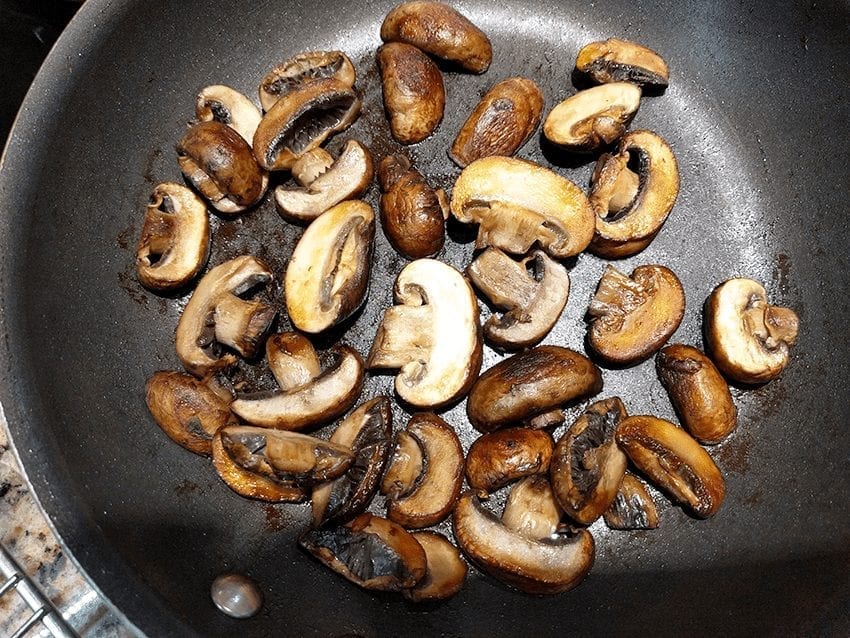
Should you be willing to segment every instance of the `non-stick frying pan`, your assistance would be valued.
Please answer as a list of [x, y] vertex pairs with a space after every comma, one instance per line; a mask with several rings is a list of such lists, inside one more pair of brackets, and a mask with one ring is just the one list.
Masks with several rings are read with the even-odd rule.
[[[667, 94], [646, 98], [632, 127], [656, 130], [671, 143], [682, 169], [682, 190], [673, 214], [652, 246], [619, 267], [659, 262], [672, 268], [686, 285], [688, 308], [675, 340], [701, 345], [701, 304], [714, 285], [735, 274], [763, 280], [775, 302], [797, 309], [803, 326], [792, 364], [778, 381], [753, 389], [734, 388], [741, 426], [729, 440], [710, 449], [727, 478], [728, 498], [716, 518], [700, 522], [667, 505], [656, 532], [614, 533], [596, 525], [597, 563], [586, 582], [566, 595], [541, 599], [517, 594], [476, 573], [455, 599], [425, 608], [356, 589], [297, 550], [293, 539], [305, 527], [309, 506], [270, 506], [237, 497], [217, 478], [208, 461], [178, 448], [155, 426], [144, 405], [143, 384], [155, 369], [178, 369], [172, 335], [186, 296], [159, 297], [143, 290], [134, 278], [133, 253], [146, 199], [156, 181], [179, 178], [173, 147], [192, 115], [194, 94], [207, 83], [227, 83], [253, 97], [257, 82], [269, 67], [303, 49], [342, 48], [355, 60], [365, 113], [348, 134], [365, 141], [379, 158], [397, 148], [386, 131], [374, 58], [380, 21], [392, 2], [281, 2], [89, 0], [65, 32], [33, 85], [10, 139], [0, 175], [0, 290], [0, 397], [15, 445], [33, 488], [66, 547], [98, 587], [129, 620], [148, 635], [487, 635], [763, 633], [850, 633], [850, 460], [848, 250], [847, 122], [850, 118], [850, 8], [846, 2], [573, 2], [464, 0], [458, 6], [492, 37], [494, 64], [483, 77], [447, 71], [448, 112], [436, 135], [408, 151], [416, 164], [435, 184], [450, 188], [456, 172], [444, 152], [479, 96], [499, 78], [526, 74], [542, 85], [549, 108], [572, 91], [570, 75], [578, 48], [588, 41], [613, 36], [637, 40], [661, 52], [673, 70]], [[268, 259], [279, 276], [301, 228], [282, 221], [269, 201], [232, 222], [214, 218], [213, 264], [246, 251]], [[341, 337], [365, 354], [402, 262], [379, 233], [370, 295], [362, 313], [317, 344], [324, 348]], [[605, 370], [605, 396], [620, 395], [633, 412], [675, 417], [650, 361], [628, 370]], [[261, 615], [247, 622], [228, 619], [214, 609], [207, 593], [213, 577], [230, 569], [257, 580], [267, 599]], [[583, 349], [584, 312], [605, 262], [584, 254], [572, 266], [572, 299], [548, 342]], [[586, 186], [592, 162], [543, 148], [536, 137], [520, 152]], [[442, 259], [464, 268], [473, 252], [470, 232], [453, 224]], [[473, 435], [460, 404], [445, 414], [468, 443]], [[391, 390], [391, 376], [370, 378], [365, 396]], [[259, 363], [258, 372], [240, 371], [255, 386], [268, 382]], [[279, 282], [268, 297], [281, 304]], [[407, 415], [396, 407], [397, 428]], [[499, 358], [488, 350], [485, 367]]]

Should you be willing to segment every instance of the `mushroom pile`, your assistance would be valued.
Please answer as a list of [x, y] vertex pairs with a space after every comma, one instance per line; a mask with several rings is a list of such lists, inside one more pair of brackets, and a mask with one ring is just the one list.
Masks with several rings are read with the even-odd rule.
[[[163, 181], [152, 193], [135, 255], [139, 282], [161, 294], [191, 293], [176, 327], [176, 354], [186, 371], [159, 371], [146, 383], [146, 405], [165, 434], [190, 452], [207, 456], [225, 484], [242, 496], [272, 503], [311, 503], [313, 518], [298, 542], [309, 555], [361, 588], [400, 592], [411, 601], [442, 599], [458, 593], [468, 573], [467, 561], [509, 587], [533, 594], [561, 593], [579, 584], [594, 563], [595, 543], [589, 527], [599, 519], [615, 530], [654, 529], [660, 522], [653, 485], [695, 518], [716, 515], [726, 494], [723, 475], [704, 446], [723, 441], [737, 426], [737, 412], [727, 380], [746, 385], [770, 382], [786, 368], [799, 326], [794, 311], [770, 305], [765, 287], [750, 278], [733, 278], [718, 285], [704, 304], [705, 352], [684, 343], [667, 344], [683, 320], [686, 293], [677, 275], [662, 264], [643, 264], [627, 275], [608, 263], [589, 304], [585, 353], [557, 344], [541, 345], [569, 303], [571, 258], [585, 251], [609, 260], [635, 255], [652, 243], [674, 207], [679, 188], [678, 164], [668, 143], [652, 130], [628, 130], [648, 86], [661, 93], [670, 79], [667, 64], [656, 52], [633, 42], [611, 39], [589, 44], [578, 52], [575, 72], [592, 85], [562, 100], [543, 118], [544, 95], [532, 78], [514, 77], [496, 82], [481, 98], [446, 153], [461, 169], [450, 195], [433, 187], [402, 152], [376, 159], [362, 142], [349, 138], [336, 158], [322, 146], [357, 120], [361, 109], [355, 66], [343, 51], [302, 52], [274, 67], [259, 82], [260, 111], [249, 98], [224, 85], [199, 90], [195, 120], [175, 148], [186, 185]], [[488, 69], [493, 53], [489, 38], [457, 10], [439, 2], [415, 1], [398, 5], [384, 18], [377, 58], [390, 134], [401, 144], [417, 144], [435, 131], [447, 106], [440, 63], [479, 75]], [[269, 191], [270, 173], [283, 174], [272, 196], [283, 219], [305, 226], [283, 274], [250, 254], [207, 267], [211, 247], [207, 206], [226, 218], [254, 209]], [[368, 295], [377, 225], [407, 263], [395, 274], [394, 305], [385, 309], [368, 354], [339, 342], [320, 354], [315, 345], [333, 342]], [[630, 367], [655, 355], [656, 369], [682, 426], [653, 415], [631, 415], [619, 396], [601, 397], [605, 366]], [[541, 124], [546, 142], [580, 154], [599, 153], [588, 192], [547, 166], [513, 157]], [[476, 254], [464, 273], [438, 259], [450, 214], [460, 223], [477, 225]], [[273, 390], [233, 383], [227, 373], [241, 360], [263, 360], [275, 382]], [[456, 431], [438, 413], [465, 400], [469, 424], [481, 434], [465, 451]], [[366, 375], [393, 373], [395, 396], [362, 396]], [[377, 175], [381, 187], [379, 214], [362, 198]], [[497, 352], [510, 354], [482, 373], [484, 343]], [[285, 282], [283, 300], [269, 300], [265, 287], [275, 279]], [[450, 519], [453, 539], [428, 529]], [[501, 514], [489, 506], [501, 490], [506, 496]], [[400, 409], [411, 415], [403, 428], [392, 423]], [[294, 330], [276, 331], [283, 312]], [[482, 327], [481, 303], [495, 309]]]

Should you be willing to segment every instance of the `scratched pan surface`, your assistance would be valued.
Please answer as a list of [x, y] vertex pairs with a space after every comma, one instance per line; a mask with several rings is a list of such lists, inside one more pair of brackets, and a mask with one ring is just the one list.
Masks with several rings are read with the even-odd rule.
[[[296, 550], [294, 539], [307, 521], [308, 506], [269, 506], [239, 498], [218, 480], [208, 462], [167, 441], [146, 412], [141, 388], [153, 370], [179, 367], [171, 339], [185, 296], [160, 298], [143, 290], [133, 278], [133, 251], [149, 190], [160, 180], [179, 178], [172, 148], [191, 116], [195, 91], [209, 83], [227, 83], [253, 96], [258, 79], [274, 64], [303, 49], [342, 48], [355, 60], [365, 111], [348, 134], [368, 143], [378, 157], [396, 149], [384, 124], [373, 54], [388, 2], [244, 2], [197, 0], [167, 3], [89, 0], [62, 38], [35, 83], [13, 132], [0, 179], [0, 284], [2, 288], [0, 398], [28, 478], [69, 551], [100, 589], [132, 623], [148, 635], [552, 635], [564, 633], [835, 633], [850, 632], [850, 506], [848, 376], [847, 219], [846, 123], [850, 117], [847, 3], [746, 3], [465, 1], [461, 8], [492, 37], [496, 56], [486, 76], [446, 73], [448, 112], [436, 135], [409, 151], [416, 165], [436, 184], [449, 188], [457, 171], [444, 152], [478, 97], [497, 80], [522, 73], [541, 83], [548, 108], [571, 92], [570, 71], [581, 44], [611, 36], [636, 39], [663, 53], [674, 74], [667, 94], [645, 99], [632, 127], [655, 129], [671, 143], [681, 166], [682, 190], [674, 213], [649, 249], [619, 265], [627, 270], [644, 263], [665, 263], [681, 276], [687, 290], [687, 314], [674, 339], [701, 345], [701, 304], [715, 284], [737, 274], [764, 280], [774, 301], [796, 308], [803, 326], [793, 363], [780, 380], [758, 389], [734, 390], [741, 426], [727, 442], [710, 449], [727, 478], [727, 501], [716, 518], [702, 523], [665, 504], [658, 531], [616, 534], [594, 525], [599, 553], [592, 573], [576, 591], [550, 599], [514, 594], [475, 572], [460, 595], [443, 604], [416, 608], [393, 596], [369, 594], [346, 583]], [[301, 228], [283, 222], [268, 201], [233, 221], [214, 218], [213, 265], [242, 252], [261, 256], [279, 276], [266, 297], [281, 306], [280, 275]], [[370, 294], [363, 310], [345, 326], [345, 340], [366, 354], [382, 310], [391, 302], [391, 284], [403, 264], [379, 230]], [[216, 613], [207, 595], [211, 579], [228, 569], [250, 574], [264, 589], [267, 604], [257, 618], [239, 623]], [[629, 370], [606, 370], [604, 396], [620, 394], [632, 412], [674, 416], [650, 361]], [[572, 263], [571, 302], [547, 342], [583, 349], [584, 311], [605, 263], [584, 254]], [[586, 186], [591, 164], [546, 150], [535, 137], [521, 152]], [[440, 258], [462, 269], [472, 256], [471, 233], [454, 225]], [[461, 405], [444, 413], [469, 444], [472, 434]], [[270, 379], [261, 366], [236, 372], [255, 387], [267, 387]], [[370, 377], [364, 396], [390, 391], [391, 376]], [[396, 406], [397, 428], [406, 423], [406, 413]], [[324, 348], [340, 336], [339, 332], [316, 342]], [[499, 358], [488, 350], [485, 366]]]

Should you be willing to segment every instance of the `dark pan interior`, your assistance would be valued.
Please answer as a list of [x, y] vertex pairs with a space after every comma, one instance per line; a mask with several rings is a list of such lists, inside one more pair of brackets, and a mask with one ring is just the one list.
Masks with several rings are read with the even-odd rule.
[[[632, 127], [654, 129], [669, 141], [681, 164], [682, 190], [673, 214], [654, 244], [619, 267], [659, 262], [672, 268], [686, 285], [688, 308], [675, 340], [701, 345], [701, 305], [715, 284], [733, 275], [762, 279], [775, 302], [796, 308], [803, 324], [793, 363], [780, 380], [760, 388], [734, 391], [741, 426], [729, 440], [710, 450], [727, 479], [727, 501], [715, 519], [700, 522], [665, 504], [658, 531], [616, 534], [596, 524], [597, 565], [578, 590], [550, 599], [515, 594], [475, 572], [459, 596], [438, 606], [415, 607], [394, 596], [373, 595], [349, 585], [297, 550], [292, 539], [304, 528], [309, 506], [271, 506], [238, 498], [217, 478], [208, 461], [177, 448], [156, 428], [143, 403], [143, 384], [154, 370], [178, 367], [172, 336], [185, 296], [161, 298], [142, 289], [134, 279], [133, 253], [146, 199], [156, 181], [179, 178], [173, 147], [192, 115], [194, 93], [208, 83], [227, 83], [255, 98], [255, 85], [270, 66], [303, 49], [342, 48], [355, 60], [365, 113], [331, 148], [353, 135], [368, 144], [378, 158], [399, 147], [388, 138], [373, 55], [380, 22], [391, 2], [88, 1], [54, 50], [29, 95], [10, 142], [0, 178], [0, 283], [2, 287], [0, 399], [31, 484], [70, 552], [119, 610], [150, 636], [179, 635], [552, 635], [564, 633], [850, 633], [850, 412], [847, 400], [848, 336], [847, 123], [850, 113], [847, 3], [651, 2], [550, 3], [542, 0], [466, 1], [458, 5], [494, 40], [494, 64], [483, 77], [446, 72], [448, 110], [436, 136], [408, 150], [415, 163], [435, 184], [449, 188], [457, 172], [444, 151], [485, 88], [510, 75], [529, 75], [542, 86], [548, 109], [572, 91], [570, 75], [578, 48], [591, 40], [614, 36], [637, 40], [661, 52], [673, 70], [667, 94], [645, 99]], [[279, 275], [268, 296], [280, 305], [283, 266], [302, 228], [283, 222], [269, 201], [231, 222], [214, 218], [212, 265], [245, 251], [265, 258]], [[365, 354], [402, 264], [379, 230], [370, 296], [363, 310], [345, 326], [346, 341]], [[674, 416], [650, 361], [628, 370], [605, 370], [603, 396], [620, 395], [632, 412]], [[266, 593], [266, 606], [257, 618], [237, 623], [214, 610], [207, 591], [214, 576], [228, 569], [250, 574]], [[606, 262], [584, 254], [572, 266], [572, 298], [548, 342], [583, 350], [584, 312]], [[591, 161], [543, 149], [537, 136], [519, 152], [587, 186]], [[454, 224], [441, 258], [461, 268], [470, 261], [473, 234]], [[473, 436], [460, 404], [444, 414], [468, 443]], [[370, 377], [364, 397], [391, 390], [391, 376]], [[269, 380], [246, 367], [238, 373], [258, 385]], [[406, 424], [406, 413], [396, 406], [397, 428]], [[324, 348], [341, 335], [316, 340]], [[487, 350], [485, 368], [499, 358]]]

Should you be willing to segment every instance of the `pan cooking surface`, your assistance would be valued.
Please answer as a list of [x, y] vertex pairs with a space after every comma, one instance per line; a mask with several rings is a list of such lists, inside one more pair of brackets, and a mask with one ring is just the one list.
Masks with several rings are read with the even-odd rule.
[[[189, 633], [279, 635], [282, 627], [301, 635], [383, 634], [510, 635], [574, 630], [627, 633], [649, 624], [660, 633], [691, 631], [743, 633], [767, 627], [808, 631], [848, 629], [850, 520], [847, 504], [849, 432], [846, 402], [848, 303], [843, 293], [848, 265], [844, 199], [850, 190], [842, 136], [834, 126], [850, 117], [846, 8], [801, 5], [778, 13], [769, 4], [631, 3], [465, 2], [458, 7], [489, 35], [494, 45], [494, 64], [482, 77], [446, 71], [447, 113], [435, 136], [408, 150], [414, 164], [435, 186], [450, 187], [459, 171], [445, 156], [451, 141], [480, 96], [496, 81], [521, 74], [540, 83], [548, 109], [573, 91], [570, 75], [577, 51], [585, 42], [610, 37], [630, 38], [658, 50], [671, 65], [671, 85], [664, 95], [645, 98], [631, 127], [655, 130], [670, 143], [680, 164], [682, 187], [676, 207], [659, 236], [645, 251], [616, 265], [627, 273], [639, 264], [664, 263], [680, 276], [687, 294], [686, 318], [672, 340], [701, 346], [701, 304], [717, 282], [744, 275], [764, 282], [772, 302], [797, 309], [803, 326], [792, 364], [779, 380], [754, 390], [733, 389], [741, 425], [727, 441], [709, 449], [727, 479], [727, 499], [716, 518], [700, 522], [665, 504], [659, 530], [623, 534], [596, 524], [597, 564], [578, 590], [553, 598], [525, 597], [475, 573], [458, 596], [439, 606], [415, 607], [399, 598], [360, 591], [298, 551], [293, 540], [308, 521], [309, 506], [275, 506], [241, 499], [220, 482], [208, 461], [178, 448], [157, 428], [144, 406], [143, 383], [155, 370], [180, 368], [173, 346], [174, 328], [187, 296], [157, 297], [135, 282], [133, 254], [148, 194], [157, 181], [180, 179], [173, 148], [193, 114], [194, 95], [206, 84], [226, 83], [255, 99], [257, 82], [271, 66], [302, 50], [341, 48], [355, 61], [364, 115], [329, 146], [335, 153], [349, 136], [365, 142], [378, 159], [401, 148], [389, 137], [374, 60], [380, 22], [392, 3], [239, 3], [190, 1], [168, 4], [90, 0], [53, 53], [31, 92], [12, 138], [0, 179], [2, 202], [2, 404], [33, 487], [69, 549], [105, 594], [141, 629], [152, 635]], [[267, 297], [280, 306], [283, 266], [303, 228], [282, 221], [268, 196], [260, 207], [231, 221], [213, 217], [212, 266], [244, 252], [266, 259], [278, 276]], [[405, 264], [378, 230], [370, 295], [361, 313], [316, 344], [323, 349], [341, 338], [366, 355], [383, 309], [391, 303], [393, 279]], [[631, 369], [605, 371], [603, 397], [620, 395], [631, 413], [676, 419], [650, 360]], [[584, 313], [606, 262], [586, 254], [570, 262], [572, 288], [565, 314], [545, 341], [584, 351]], [[237, 624], [216, 612], [207, 594], [213, 577], [229, 569], [249, 574], [261, 585], [267, 602], [259, 618]], [[586, 188], [594, 160], [558, 153], [535, 137], [517, 154], [549, 166]], [[453, 222], [439, 258], [462, 269], [471, 261], [474, 231]], [[473, 436], [461, 403], [444, 414], [468, 445]], [[362, 399], [393, 390], [391, 375], [369, 377]], [[242, 366], [237, 374], [259, 388], [271, 381], [261, 366]], [[408, 414], [395, 405], [396, 429], [404, 426]], [[501, 357], [486, 348], [485, 369]], [[377, 184], [365, 198], [377, 204]]]

